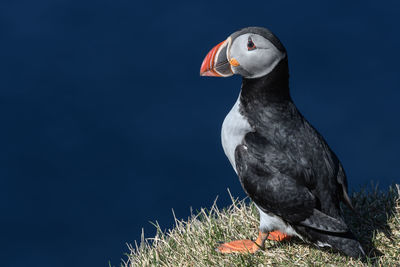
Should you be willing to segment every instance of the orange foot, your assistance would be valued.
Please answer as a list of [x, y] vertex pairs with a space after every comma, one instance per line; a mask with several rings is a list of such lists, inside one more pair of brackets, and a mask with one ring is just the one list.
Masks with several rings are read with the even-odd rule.
[[235, 240], [237, 241], [233, 241], [220, 245], [217, 249], [218, 252], [226, 254], [231, 253], [237, 252], [240, 253], [255, 253], [259, 248], [254, 241], [250, 240]]
[[279, 231], [273, 231], [271, 232], [270, 232], [267, 238], [270, 240], [277, 241], [281, 241], [290, 240], [291, 238], [291, 236], [285, 234]]
[[251, 240], [238, 240], [222, 244], [222, 245], [217, 248], [217, 251], [223, 253], [235, 253], [233, 252], [242, 253], [254, 253], [261, 248], [263, 248], [265, 240], [266, 240], [268, 234], [266, 233], [259, 232], [258, 238], [255, 242]]
[[259, 232], [258, 238], [255, 242], [251, 240], [238, 240], [225, 243], [219, 246], [216, 250], [221, 253], [227, 254], [232, 253], [254, 253], [264, 246], [265, 241], [268, 237], [268, 239], [276, 241], [281, 241], [288, 240], [292, 237], [279, 231], [272, 231], [274, 232], [267, 233]]

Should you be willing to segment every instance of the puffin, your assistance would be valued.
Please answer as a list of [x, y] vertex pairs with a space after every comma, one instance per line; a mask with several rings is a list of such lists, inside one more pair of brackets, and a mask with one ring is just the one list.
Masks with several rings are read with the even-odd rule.
[[327, 247], [357, 259], [366, 257], [363, 248], [345, 223], [340, 206], [341, 201], [354, 211], [348, 192], [347, 178], [341, 162], [318, 131], [305, 119], [293, 102], [289, 89], [289, 72], [287, 52], [280, 40], [268, 29], [261, 27], [248, 27], [237, 31], [211, 49], [204, 59], [200, 69], [200, 76], [228, 77], [236, 74], [242, 76], [242, 83], [239, 95], [232, 108], [223, 121], [221, 135], [223, 149], [239, 179], [242, 187], [259, 211], [259, 234], [255, 241], [249, 240], [236, 240], [221, 244], [216, 250], [222, 253], [254, 253], [260, 249], [264, 249], [266, 239], [280, 241], [287, 240], [294, 236], [320, 247]]

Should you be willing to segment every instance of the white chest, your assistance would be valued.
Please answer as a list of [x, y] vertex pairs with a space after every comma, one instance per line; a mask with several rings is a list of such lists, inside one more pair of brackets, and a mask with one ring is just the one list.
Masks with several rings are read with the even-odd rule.
[[237, 146], [241, 144], [244, 137], [247, 133], [253, 130], [247, 120], [244, 116], [240, 114], [239, 110], [240, 100], [240, 94], [236, 102], [229, 113], [226, 116], [222, 125], [221, 136], [222, 145], [225, 153], [236, 173], [235, 154], [235, 150]]

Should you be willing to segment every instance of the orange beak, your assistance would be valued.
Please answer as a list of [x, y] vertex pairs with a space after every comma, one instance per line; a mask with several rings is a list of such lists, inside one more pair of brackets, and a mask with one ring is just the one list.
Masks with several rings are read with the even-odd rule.
[[200, 76], [206, 76], [225, 77], [233, 75], [233, 73], [229, 61], [227, 57], [227, 49], [230, 42], [230, 37], [229, 39], [220, 43], [210, 50], [204, 59], [201, 66], [200, 71]]

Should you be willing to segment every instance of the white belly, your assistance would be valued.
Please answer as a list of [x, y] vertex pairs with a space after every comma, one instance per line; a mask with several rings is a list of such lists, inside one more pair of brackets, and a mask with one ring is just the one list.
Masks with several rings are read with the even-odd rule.
[[277, 216], [270, 214], [265, 213], [256, 205], [257, 209], [259, 210], [260, 216], [260, 225], [259, 229], [263, 232], [266, 233], [271, 231], [278, 230], [281, 232], [291, 236], [297, 236], [301, 238], [302, 238], [291, 226], [287, 224], [278, 216]]
[[222, 145], [225, 153], [236, 173], [235, 154], [235, 150], [237, 146], [241, 144], [244, 137], [247, 133], [253, 131], [253, 130], [247, 120], [244, 116], [240, 114], [239, 110], [240, 100], [240, 94], [236, 102], [229, 113], [226, 116], [222, 125], [221, 136]]

